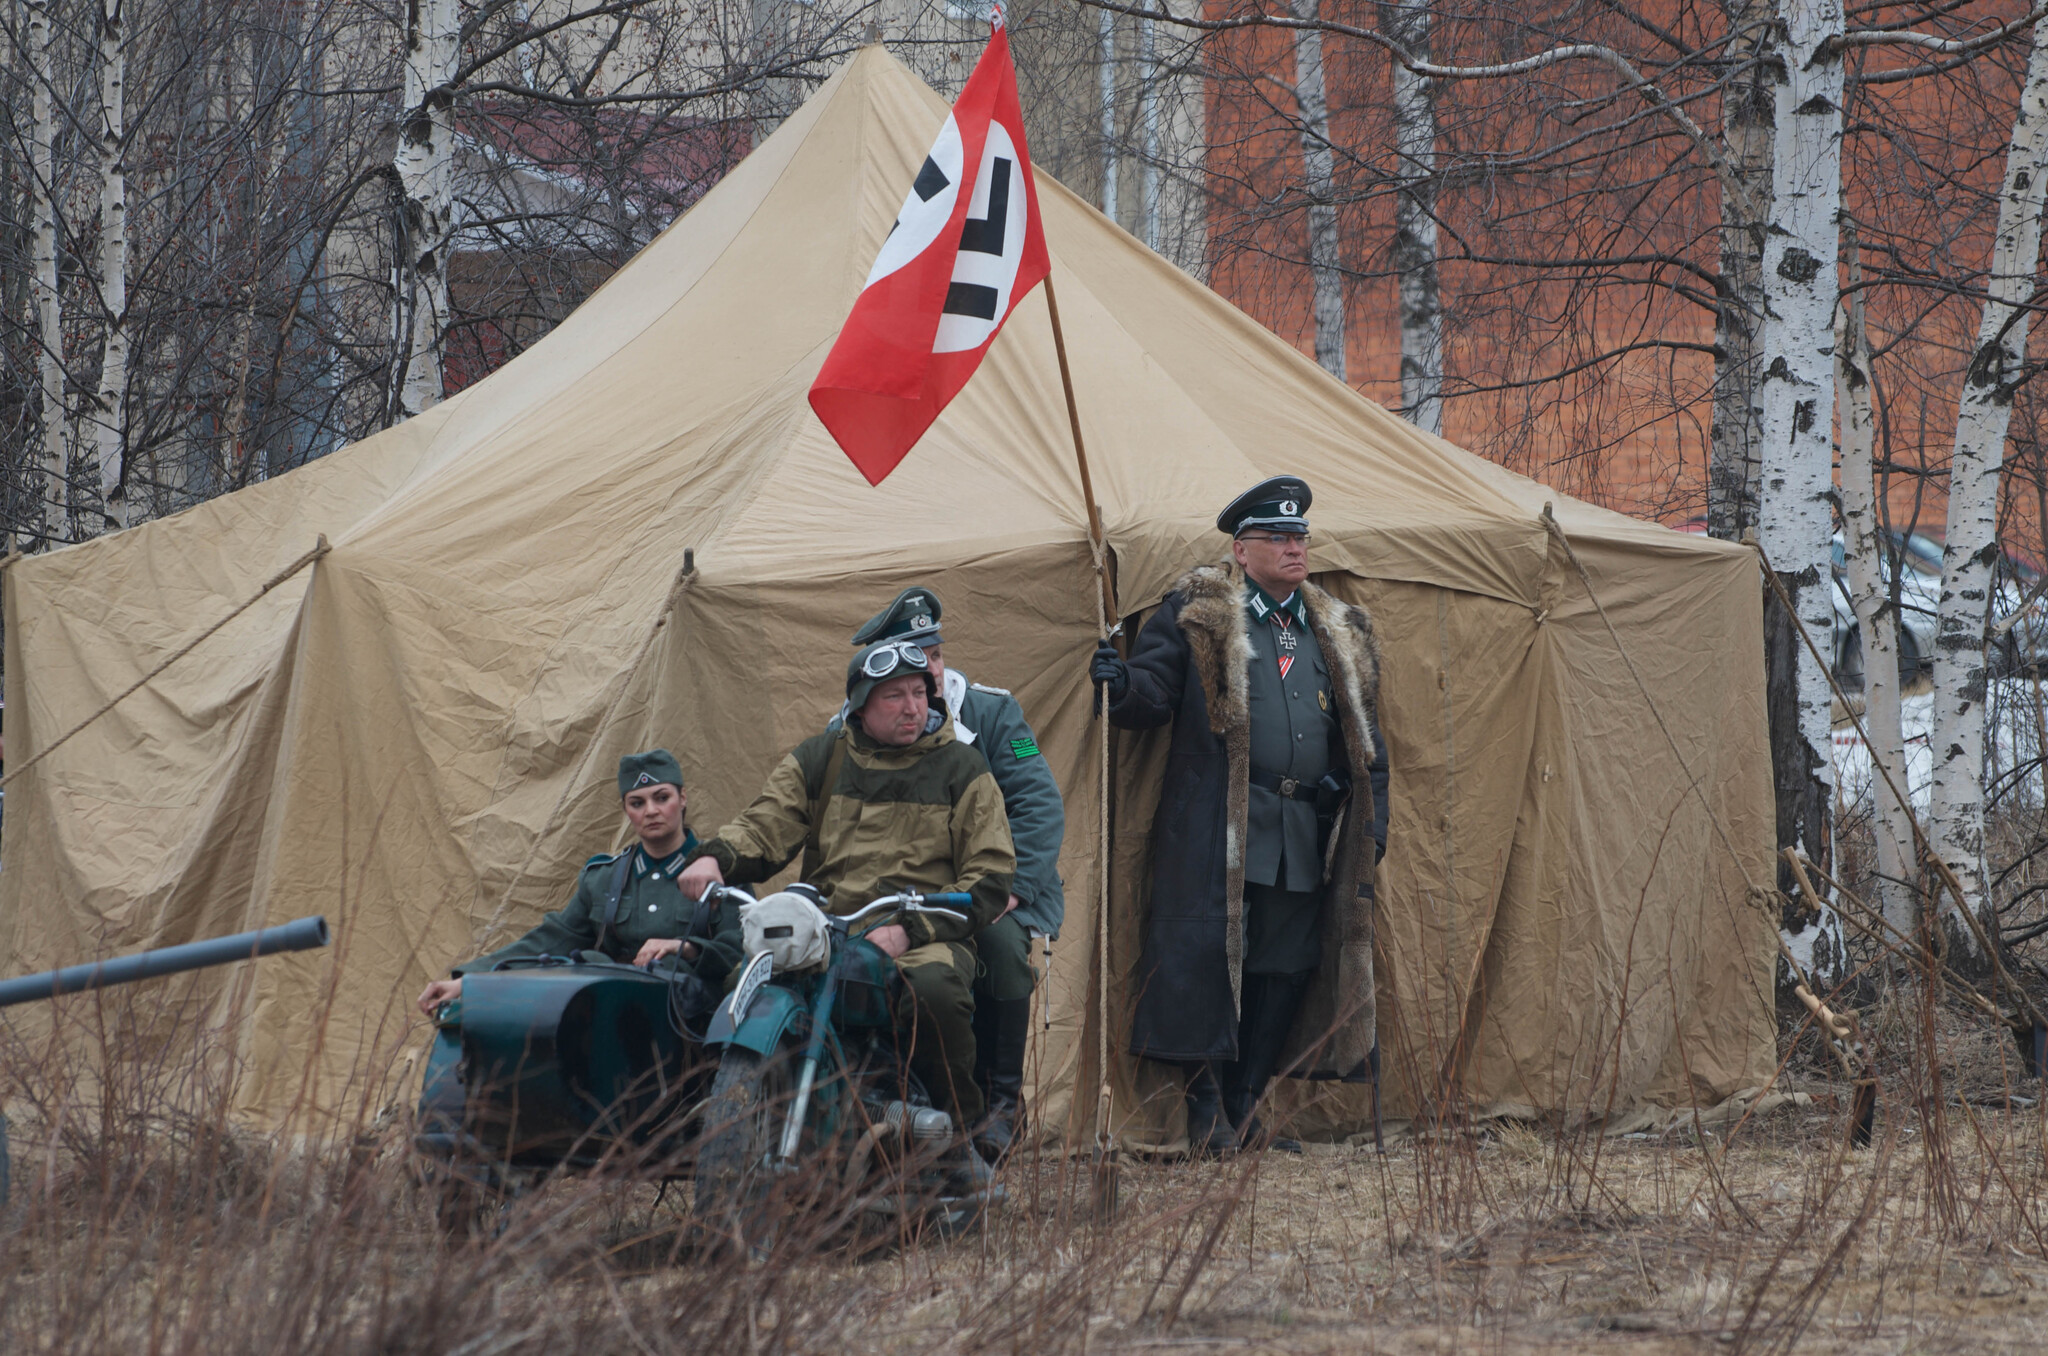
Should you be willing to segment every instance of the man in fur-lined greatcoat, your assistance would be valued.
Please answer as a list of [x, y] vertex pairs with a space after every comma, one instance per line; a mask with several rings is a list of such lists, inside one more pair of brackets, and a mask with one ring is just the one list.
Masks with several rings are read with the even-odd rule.
[[1296, 477], [1276, 477], [1250, 489], [1221, 513], [1217, 527], [1233, 537], [1231, 559], [1187, 572], [1144, 626], [1126, 663], [1107, 643], [1098, 650], [1090, 674], [1106, 687], [1111, 720], [1127, 729], [1173, 726], [1165, 782], [1155, 817], [1148, 921], [1138, 973], [1132, 1053], [1184, 1066], [1191, 1151], [1216, 1154], [1263, 1137], [1253, 1113], [1275, 1073], [1363, 1082], [1376, 1074], [1372, 957], [1374, 869], [1386, 842], [1388, 770], [1377, 722], [1379, 657], [1370, 614], [1306, 582], [1309, 487]]

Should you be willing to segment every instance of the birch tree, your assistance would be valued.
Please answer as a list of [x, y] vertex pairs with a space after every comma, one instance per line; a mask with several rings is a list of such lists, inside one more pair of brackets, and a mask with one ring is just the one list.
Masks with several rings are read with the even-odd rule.
[[1885, 919], [1902, 933], [1910, 936], [1917, 921], [1913, 880], [1916, 857], [1911, 810], [1891, 792], [1907, 792], [1901, 709], [1896, 600], [1882, 569], [1885, 550], [1879, 518], [1873, 452], [1872, 370], [1859, 265], [1852, 235], [1849, 248], [1851, 290], [1837, 350], [1837, 390], [1841, 413], [1841, 512], [1847, 562], [1848, 591], [1862, 644], [1864, 679], [1864, 725], [1872, 761], [1873, 820], [1880, 901]]
[[127, 509], [121, 493], [124, 466], [129, 355], [127, 283], [128, 226], [127, 222], [125, 90], [128, 39], [125, 0], [101, 0], [99, 46], [101, 119], [98, 129], [100, 180], [100, 234], [97, 283], [104, 319], [104, 338], [100, 375], [95, 390], [95, 458], [104, 509], [109, 526], [127, 526]]
[[[1934, 659], [1933, 781], [1930, 808], [1930, 846], [1962, 886], [1962, 907], [1985, 911], [1984, 818], [1984, 716], [1987, 682], [1986, 647], [2000, 546], [1997, 533], [1999, 492], [2014, 386], [2023, 374], [2048, 175], [2048, 42], [2037, 24], [2004, 167], [1996, 230], [1977, 338], [1960, 397], [1951, 468], [1942, 582]], [[1979, 951], [1970, 928], [1956, 927], [1953, 936], [1971, 955]]]
[[32, 525], [35, 546], [54, 543], [69, 507], [67, 463], [73, 439], [67, 405], [58, 244], [58, 176], [55, 152], [57, 114], [53, 53], [55, 34], [50, 0], [26, 0], [30, 77], [33, 88], [30, 158], [30, 193], [33, 236], [33, 291], [37, 320], [40, 423], [37, 456], [38, 506]]
[[451, 0], [381, 11], [338, 0], [246, 5], [17, 0], [0, 22], [9, 100], [0, 121], [0, 295], [0, 417], [8, 431], [3, 530], [27, 550], [102, 526], [139, 522], [302, 464], [476, 379], [533, 342], [743, 155], [753, 139], [747, 95], [766, 81], [813, 85], [860, 43], [858, 18], [787, 6], [788, 31], [764, 53], [749, 27], [754, 0], [718, 0], [685, 13], [651, 0], [578, 0], [573, 6]]
[[413, 416], [441, 401], [444, 389], [441, 342], [449, 311], [447, 256], [452, 231], [454, 138], [452, 115], [453, 82], [459, 53], [460, 15], [458, 0], [409, 0], [404, 38], [402, 111], [393, 165], [399, 189], [400, 277], [394, 319], [397, 354], [391, 388], [395, 397], [392, 422]]
[[1161, 178], [1157, 36], [1154, 21], [1141, 20], [1138, 27], [1140, 83], [1138, 117], [1141, 138], [1140, 177], [1140, 235], [1147, 247], [1156, 251], [1160, 245]]
[[1347, 351], [1343, 276], [1334, 188], [1335, 171], [1324, 79], [1322, 31], [1316, 24], [1319, 0], [1290, 0], [1291, 13], [1302, 23], [1293, 29], [1296, 98], [1300, 111], [1302, 152], [1308, 201], [1307, 217], [1316, 361], [1339, 381], [1347, 380]]
[[1773, 93], [1761, 58], [1774, 16], [1771, 0], [1723, 0], [1731, 35], [1730, 56], [1735, 66], [1721, 97], [1721, 134], [1727, 156], [1720, 202], [1719, 251], [1714, 334], [1716, 355], [1713, 406], [1710, 424], [1706, 519], [1710, 536], [1737, 541], [1758, 522], [1761, 470], [1757, 439], [1758, 332], [1765, 312], [1762, 264], [1772, 191]]
[[[1842, 176], [1843, 14], [1839, 0], [1787, 0], [1766, 52], [1774, 87], [1773, 198], [1763, 260], [1764, 321], [1761, 328], [1758, 432], [1762, 454], [1759, 538], [1791, 603], [1790, 616], [1767, 604], [1767, 649], [1772, 651], [1773, 738], [1780, 840], [1819, 862], [1828, 860], [1829, 794], [1833, 783], [1830, 676], [1810, 647], [1791, 635], [1795, 622], [1810, 636], [1827, 636], [1832, 625], [1831, 538], [1833, 529], [1834, 317], [1839, 291], [1837, 267]], [[1812, 954], [1817, 937], [1809, 930], [1793, 940], [1824, 971], [1839, 965], [1840, 956]]]
[[[1437, 268], [1436, 174], [1437, 138], [1433, 81], [1395, 60], [1391, 68], [1397, 185], [1391, 260], [1398, 275], [1400, 342], [1400, 413], [1421, 428], [1440, 436], [1443, 431], [1443, 320]], [[1395, 0], [1382, 6], [1382, 26], [1394, 43], [1425, 62], [1431, 57], [1431, 0]]]
[[1117, 138], [1116, 40], [1115, 15], [1106, 9], [1099, 13], [1099, 51], [1098, 94], [1102, 165], [1101, 210], [1112, 221], [1118, 221], [1120, 159]]

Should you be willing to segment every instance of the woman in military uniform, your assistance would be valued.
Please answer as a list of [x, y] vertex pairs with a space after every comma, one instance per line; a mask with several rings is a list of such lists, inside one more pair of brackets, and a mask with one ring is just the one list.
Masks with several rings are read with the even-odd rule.
[[489, 970], [508, 959], [597, 951], [613, 960], [643, 965], [677, 953], [710, 984], [720, 984], [738, 956], [727, 944], [710, 936], [686, 940], [698, 903], [685, 897], [675, 879], [698, 842], [684, 822], [687, 800], [679, 763], [667, 749], [655, 749], [622, 757], [617, 771], [622, 808], [640, 841], [622, 854], [593, 856], [582, 870], [570, 901], [511, 944], [452, 969], [451, 978], [430, 983], [417, 999], [421, 1010], [430, 1014], [459, 995], [464, 973]]

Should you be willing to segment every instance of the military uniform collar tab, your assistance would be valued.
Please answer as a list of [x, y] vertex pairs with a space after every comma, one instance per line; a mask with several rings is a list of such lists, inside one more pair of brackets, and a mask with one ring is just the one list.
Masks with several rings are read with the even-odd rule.
[[636, 877], [645, 875], [651, 870], [659, 872], [664, 877], [673, 878], [682, 868], [683, 860], [695, 845], [694, 836], [686, 831], [684, 842], [677, 847], [674, 852], [658, 858], [649, 852], [644, 845], [636, 845], [634, 850], [635, 860], [634, 873]]
[[1247, 576], [1245, 582], [1247, 606], [1255, 619], [1264, 621], [1275, 611], [1283, 612], [1292, 622], [1304, 619], [1304, 603], [1302, 590], [1298, 587], [1285, 600], [1276, 600], [1259, 585]]

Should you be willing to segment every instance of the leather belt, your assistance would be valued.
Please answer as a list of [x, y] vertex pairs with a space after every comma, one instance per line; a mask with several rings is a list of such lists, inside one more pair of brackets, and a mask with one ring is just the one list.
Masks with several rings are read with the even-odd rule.
[[1247, 778], [1250, 784], [1291, 799], [1314, 801], [1317, 794], [1317, 784], [1293, 778], [1284, 778], [1251, 770]]

